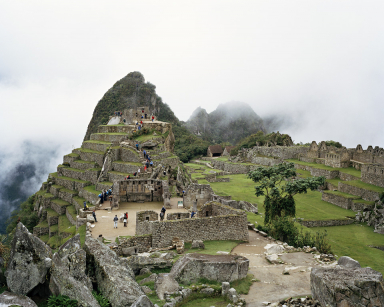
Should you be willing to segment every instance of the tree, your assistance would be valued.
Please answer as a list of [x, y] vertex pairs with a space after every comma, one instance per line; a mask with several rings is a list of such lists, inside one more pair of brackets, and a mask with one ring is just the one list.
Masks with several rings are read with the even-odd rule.
[[270, 167], [260, 167], [248, 173], [248, 177], [258, 184], [255, 188], [256, 191], [255, 196], [265, 196], [264, 204], [265, 210], [265, 215], [264, 219], [265, 225], [272, 223], [275, 218], [279, 218], [283, 216], [289, 216], [294, 217], [296, 212], [295, 203], [293, 196], [297, 194], [307, 193], [307, 189], [315, 190], [320, 186], [324, 185], [325, 181], [325, 177], [317, 177], [303, 178], [292, 180], [296, 175], [296, 171], [293, 163], [283, 163]]

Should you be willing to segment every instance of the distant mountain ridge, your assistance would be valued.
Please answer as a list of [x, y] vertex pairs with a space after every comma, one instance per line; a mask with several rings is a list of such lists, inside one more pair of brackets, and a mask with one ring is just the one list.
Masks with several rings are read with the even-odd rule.
[[192, 114], [184, 126], [192, 133], [212, 143], [219, 143], [228, 142], [234, 145], [244, 138], [259, 131], [267, 132], [262, 119], [260, 118], [248, 104], [239, 102], [228, 102], [230, 103], [221, 104], [212, 112], [208, 114], [205, 109], [198, 107]]

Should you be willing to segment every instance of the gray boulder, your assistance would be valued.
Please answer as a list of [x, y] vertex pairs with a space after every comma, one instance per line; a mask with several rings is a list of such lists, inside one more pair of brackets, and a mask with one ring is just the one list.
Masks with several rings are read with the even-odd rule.
[[319, 301], [322, 306], [347, 306], [384, 306], [384, 290], [383, 286], [384, 282], [382, 274], [368, 267], [366, 268], [348, 268], [341, 266], [334, 268], [313, 268], [311, 272], [310, 279], [311, 290], [313, 298]]
[[173, 293], [178, 292], [179, 286], [178, 282], [177, 282], [171, 274], [161, 273], [160, 273], [157, 278], [155, 282], [155, 288], [157, 296], [162, 300], [164, 299], [164, 294], [167, 293]]
[[244, 201], [239, 201], [239, 205], [240, 209], [257, 214], [258, 212], [258, 205], [256, 204], [252, 204], [248, 202]]
[[205, 246], [202, 240], [193, 240], [191, 246], [192, 249], [205, 249]]
[[101, 244], [98, 240], [87, 237], [85, 243], [84, 248], [87, 255], [87, 264], [94, 272], [100, 291], [109, 301], [112, 307], [121, 307], [130, 306], [136, 302], [144, 293], [134, 278], [132, 270], [129, 267], [126, 262], [120, 260], [116, 253], [103, 244]]
[[141, 285], [142, 285], [148, 282], [155, 282], [157, 278], [157, 274], [155, 272], [154, 274], [152, 274], [148, 277], [143, 279], [138, 283]]
[[171, 273], [179, 283], [192, 283], [197, 281], [201, 278], [207, 278], [205, 279], [221, 282], [227, 281], [229, 282], [240, 279], [246, 278], [249, 266], [249, 260], [243, 256], [231, 255], [209, 255], [194, 253], [192, 254], [188, 254], [177, 260], [171, 270]]
[[215, 290], [213, 288], [207, 287], [208, 288], [204, 288], [200, 290], [200, 293], [208, 295], [212, 295], [213, 294]]
[[81, 249], [80, 235], [76, 235], [61, 246], [59, 250], [54, 254], [49, 287], [53, 295], [59, 296], [59, 294], [68, 296], [69, 298], [77, 300], [81, 306], [88, 307], [98, 307], [100, 306], [92, 294], [92, 282], [85, 272], [86, 268], [86, 255], [85, 251]]
[[5, 275], [7, 280], [7, 285], [12, 292], [15, 293], [25, 295], [29, 293], [42, 290], [47, 287], [46, 280], [47, 273], [51, 266], [52, 250], [43, 241], [31, 234], [25, 226], [20, 221], [17, 225], [11, 248], [10, 257]]
[[361, 267], [359, 262], [355, 260], [354, 259], [347, 256], [341, 256], [338, 261], [338, 265], [343, 266], [347, 268], [359, 268]]
[[3, 307], [15, 305], [17, 306], [28, 307], [37, 307], [36, 303], [33, 300], [26, 296], [5, 291], [0, 296], [0, 306]]
[[130, 307], [154, 307], [153, 303], [152, 303], [146, 295], [143, 295], [138, 298], [138, 300]]

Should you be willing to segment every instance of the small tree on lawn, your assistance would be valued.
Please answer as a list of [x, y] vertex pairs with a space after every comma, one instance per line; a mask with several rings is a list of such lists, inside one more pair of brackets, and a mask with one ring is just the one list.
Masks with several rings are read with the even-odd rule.
[[258, 184], [255, 188], [256, 191], [255, 196], [265, 196], [264, 204], [265, 210], [265, 214], [264, 221], [265, 225], [272, 223], [275, 218], [279, 218], [283, 216], [289, 216], [294, 217], [296, 212], [295, 203], [293, 196], [297, 194], [307, 193], [307, 189], [315, 190], [320, 186], [324, 185], [325, 181], [325, 177], [312, 177], [293, 180], [296, 175], [296, 171], [293, 163], [284, 163], [269, 167], [260, 167], [248, 173], [248, 177]]

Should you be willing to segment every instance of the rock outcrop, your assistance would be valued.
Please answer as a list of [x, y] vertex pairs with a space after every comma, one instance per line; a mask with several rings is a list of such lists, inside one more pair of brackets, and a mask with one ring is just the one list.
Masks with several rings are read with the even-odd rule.
[[208, 255], [195, 253], [193, 254], [188, 254], [178, 260], [172, 268], [171, 273], [179, 283], [192, 283], [197, 281], [201, 278], [207, 278], [205, 279], [221, 282], [231, 282], [235, 280], [241, 279], [247, 276], [249, 265], [249, 260], [245, 257], [233, 255]]
[[85, 251], [81, 249], [80, 239], [80, 235], [77, 235], [69, 240], [63, 245], [60, 247], [59, 251], [54, 254], [50, 282], [50, 289], [52, 293], [57, 296], [59, 294], [67, 296], [78, 301], [80, 306], [89, 307], [98, 307], [100, 306], [92, 294], [92, 282], [85, 272], [86, 268], [86, 255]]
[[112, 307], [121, 307], [130, 306], [136, 302], [144, 293], [141, 288], [134, 279], [134, 275], [132, 269], [128, 266], [126, 261], [120, 260], [116, 253], [95, 239], [87, 237], [85, 243], [84, 248], [87, 254], [87, 266], [89, 270], [94, 272], [94, 277], [98, 284], [99, 289], [103, 295], [108, 299]]
[[52, 264], [52, 251], [43, 241], [31, 234], [25, 226], [20, 221], [17, 225], [12, 245], [8, 266], [6, 271], [7, 285], [13, 293], [25, 295], [29, 293], [37, 287], [42, 287], [42, 285], [46, 283], [46, 276]]
[[4, 291], [0, 296], [0, 305], [1, 307], [12, 306], [33, 307], [37, 307], [36, 303], [33, 300], [26, 296], [20, 294], [10, 293], [12, 292]]
[[152, 302], [151, 302], [147, 296], [143, 295], [144, 296], [140, 296], [138, 299], [131, 307], [152, 307], [154, 306]]
[[384, 283], [382, 274], [368, 267], [364, 268], [348, 268], [343, 266], [339, 266], [335, 268], [313, 268], [310, 277], [311, 289], [313, 298], [319, 301], [322, 306], [341, 306], [345, 307], [360, 306], [384, 306]]

